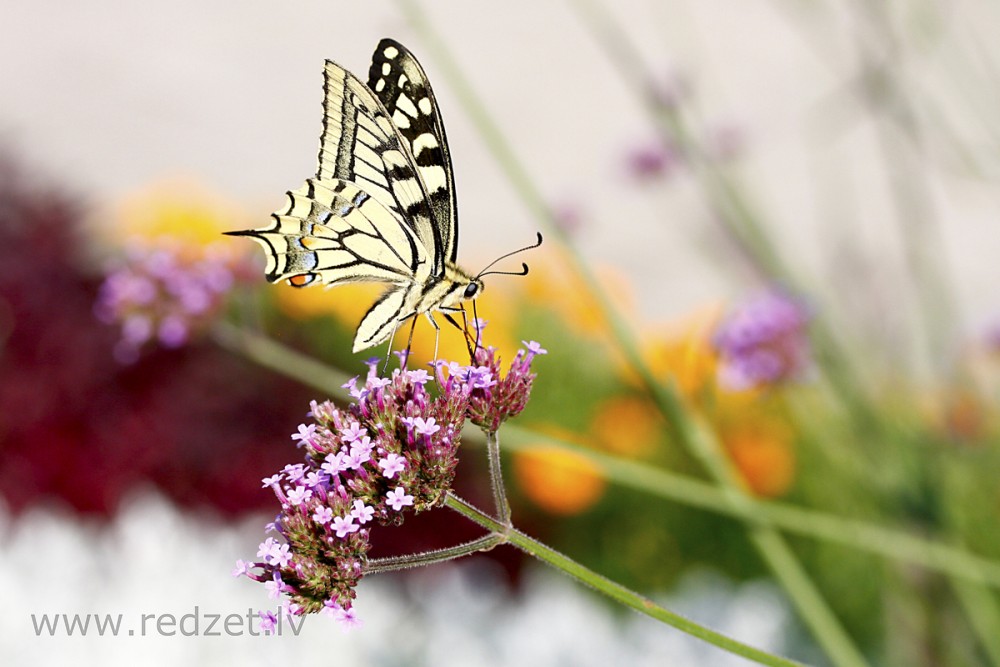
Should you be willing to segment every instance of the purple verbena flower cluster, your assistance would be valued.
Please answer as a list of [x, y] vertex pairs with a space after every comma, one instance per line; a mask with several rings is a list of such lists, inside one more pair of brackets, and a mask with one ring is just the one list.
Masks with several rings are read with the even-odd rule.
[[780, 290], [773, 289], [761, 293], [743, 303], [727, 316], [715, 332], [714, 344], [720, 356], [719, 379], [725, 388], [740, 391], [778, 383], [797, 378], [809, 366], [811, 355], [807, 329], [810, 313], [803, 302]]
[[525, 408], [535, 376], [531, 371], [531, 362], [535, 356], [548, 353], [536, 341], [524, 342], [527, 349], [519, 350], [511, 364], [508, 373], [502, 377], [500, 371], [500, 362], [494, 347], [480, 348], [475, 355], [476, 365], [452, 370], [452, 376], [467, 379], [471, 386], [467, 415], [471, 422], [488, 432], [495, 432], [506, 419], [516, 416]]
[[96, 316], [107, 324], [120, 324], [122, 336], [115, 350], [116, 357], [125, 364], [134, 361], [144, 345], [154, 341], [165, 347], [172, 348], [181, 346], [207, 327], [221, 310], [225, 297], [234, 284], [236, 271], [229, 257], [210, 247], [198, 252], [173, 246], [145, 247], [136, 246], [128, 250], [123, 263], [109, 271], [100, 289], [95, 307]]
[[[369, 371], [363, 383], [356, 377], [344, 385], [355, 401], [343, 408], [329, 401], [311, 404], [312, 423], [300, 425], [291, 438], [305, 454], [303, 463], [291, 464], [262, 483], [273, 490], [281, 505], [281, 513], [270, 526], [284, 541], [269, 536], [260, 546], [255, 563], [238, 562], [235, 573], [265, 584], [274, 599], [284, 595], [282, 607], [285, 614], [329, 613], [348, 626], [359, 623], [351, 608], [357, 583], [363, 575], [372, 525], [400, 525], [407, 511], [418, 513], [443, 504], [455, 473], [462, 426], [466, 418], [485, 428], [497, 428], [503, 420], [519, 413], [526, 404], [534, 376], [529, 370], [533, 357], [546, 351], [533, 341], [517, 354], [506, 376], [501, 376], [495, 348], [481, 349], [472, 367], [438, 362], [433, 375], [424, 370], [395, 369], [388, 378], [377, 375], [378, 359], [369, 361]], [[275, 618], [271, 612], [261, 612], [265, 624]], [[438, 387], [434, 396], [428, 388], [434, 383]]]

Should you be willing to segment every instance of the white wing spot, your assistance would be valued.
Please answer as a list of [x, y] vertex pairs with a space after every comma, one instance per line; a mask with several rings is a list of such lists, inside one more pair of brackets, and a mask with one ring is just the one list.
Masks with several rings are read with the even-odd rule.
[[412, 149], [415, 158], [424, 150], [437, 148], [439, 144], [435, 136], [431, 133], [424, 133], [413, 139]]
[[408, 80], [405, 74], [401, 74], [398, 80], [397, 85], [400, 89], [404, 88], [404, 87]]
[[419, 109], [422, 113], [426, 115], [430, 115], [433, 110], [433, 106], [429, 98], [425, 97], [418, 102]]
[[418, 114], [417, 110], [410, 99], [407, 96], [400, 94], [397, 99], [397, 108], [408, 114], [410, 116], [415, 118]]
[[399, 53], [397, 48], [393, 46], [388, 46], [383, 52], [384, 56], [388, 59], [394, 59]]
[[420, 173], [429, 194], [446, 188], [447, 183], [444, 169], [439, 165], [420, 167]]
[[398, 109], [394, 113], [393, 117], [393, 121], [398, 128], [402, 129], [406, 129], [410, 127], [410, 122], [408, 117]]
[[381, 92], [385, 87], [386, 83], [384, 78], [380, 78], [376, 83], [375, 87], [375, 91], [377, 92]]
[[388, 63], [383, 63], [382, 68], [382, 72], [383, 76], [387, 76], [391, 71], [391, 65]]

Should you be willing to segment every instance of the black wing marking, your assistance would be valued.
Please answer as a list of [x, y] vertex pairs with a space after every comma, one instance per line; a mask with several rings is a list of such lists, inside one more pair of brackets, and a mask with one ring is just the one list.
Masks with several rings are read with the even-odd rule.
[[444, 273], [444, 257], [440, 250], [440, 236], [433, 221], [434, 213], [423, 182], [410, 149], [410, 142], [400, 134], [389, 113], [371, 90], [352, 74], [332, 61], [326, 61], [324, 91], [325, 92], [323, 130], [320, 143], [318, 175], [319, 180], [341, 180], [355, 183], [379, 202], [401, 216], [415, 233], [432, 259], [434, 276]]
[[439, 249], [445, 259], [453, 263], [457, 260], [458, 233], [457, 220], [457, 200], [451, 158], [440, 111], [429, 81], [418, 61], [408, 49], [392, 39], [382, 39], [374, 52], [368, 78], [368, 86], [378, 97], [410, 150], [428, 195]]
[[267, 254], [266, 277], [271, 282], [286, 280], [298, 287], [316, 283], [337, 284], [352, 282], [386, 282], [400, 285], [426, 282], [430, 275], [429, 259], [422, 245], [400, 216], [354, 184], [345, 181], [310, 179], [301, 188], [287, 193], [288, 205], [272, 214], [270, 227], [229, 234], [250, 236], [264, 248]]

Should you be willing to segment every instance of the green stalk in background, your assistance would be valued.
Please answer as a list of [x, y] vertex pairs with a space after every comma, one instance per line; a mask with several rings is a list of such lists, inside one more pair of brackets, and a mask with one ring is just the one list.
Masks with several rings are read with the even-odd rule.
[[[662, 412], [677, 431], [683, 444], [725, 490], [730, 503], [743, 508], [748, 496], [738, 484], [721, 451], [717, 440], [704, 424], [694, 422], [674, 390], [659, 383], [644, 362], [632, 333], [618, 316], [599, 282], [552, 220], [548, 206], [510, 149], [498, 128], [472, 90], [458, 66], [432, 28], [417, 3], [406, 0], [397, 1], [413, 26], [423, 37], [485, 141], [516, 190], [548, 231], [562, 241], [570, 264], [597, 300], [621, 350], [642, 379]], [[833, 663], [839, 667], [860, 667], [867, 664], [783, 538], [762, 517], [748, 528], [751, 542], [766, 562]]]
[[[531, 451], [534, 443], [543, 442], [574, 452], [594, 462], [609, 481], [617, 485], [688, 506], [751, 523], [763, 517], [775, 527], [812, 539], [831, 542], [949, 575], [968, 582], [1000, 589], [1000, 562], [983, 558], [961, 549], [862, 521], [841, 518], [827, 513], [773, 501], [750, 499], [741, 507], [734, 506], [716, 486], [694, 478], [579, 446], [549, 435], [508, 423], [505, 427], [505, 449], [509, 451]], [[267, 368], [342, 401], [351, 399], [342, 385], [349, 379], [348, 375], [268, 338], [226, 325], [218, 325], [214, 331], [216, 341], [226, 348]], [[464, 441], [486, 446], [480, 429], [468, 428], [463, 433]]]

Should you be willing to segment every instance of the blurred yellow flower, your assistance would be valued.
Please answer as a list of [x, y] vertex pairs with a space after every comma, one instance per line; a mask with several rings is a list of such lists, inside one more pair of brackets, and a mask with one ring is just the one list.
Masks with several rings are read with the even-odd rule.
[[[386, 288], [385, 285], [370, 283], [351, 283], [326, 289], [321, 286], [298, 288], [282, 283], [276, 287], [278, 307], [289, 317], [304, 319], [326, 315], [333, 317], [351, 329], [355, 328], [372, 305]], [[477, 301], [477, 313], [488, 322], [481, 344], [495, 346], [504, 360], [512, 360], [519, 346], [512, 332], [516, 323], [516, 308], [512, 307], [510, 297], [502, 292], [486, 291]], [[438, 344], [438, 359], [467, 363], [468, 351], [463, 333], [447, 321], [441, 313], [435, 313], [435, 319], [441, 328]], [[433, 359], [436, 331], [424, 316], [419, 316], [415, 325], [409, 366], [417, 369]], [[407, 321], [397, 330], [393, 344], [394, 349], [403, 349], [410, 334], [411, 321]], [[472, 309], [467, 306], [467, 315], [471, 332]], [[459, 314], [452, 317], [461, 325], [462, 320]]]
[[782, 495], [789, 490], [794, 480], [795, 458], [793, 447], [793, 435], [789, 427], [774, 418], [761, 418], [745, 422], [722, 432], [722, 440], [731, 459], [750, 490], [758, 496], [773, 497]]
[[303, 319], [327, 315], [336, 318], [351, 327], [357, 326], [366, 312], [377, 299], [386, 287], [381, 285], [356, 283], [327, 288], [320, 285], [298, 288], [283, 282], [275, 286], [278, 307], [289, 317]]
[[631, 458], [647, 456], [656, 450], [664, 425], [661, 414], [649, 399], [643, 397], [623, 396], [616, 396], [602, 403], [597, 409], [591, 423], [590, 431], [598, 442], [609, 452]]
[[[530, 273], [517, 285], [528, 302], [545, 309], [553, 310], [565, 321], [570, 329], [582, 335], [597, 336], [607, 335], [608, 327], [598, 302], [583, 280], [552, 252], [535, 251], [542, 257], [532, 260]], [[597, 277], [622, 316], [633, 317], [635, 312], [633, 295], [627, 278], [617, 269], [608, 266], [596, 267]]]
[[213, 246], [213, 250], [236, 256], [248, 254], [249, 247], [222, 238], [222, 232], [246, 227], [248, 215], [241, 208], [214, 192], [191, 180], [175, 179], [152, 184], [127, 196], [110, 212], [94, 219], [91, 225], [96, 236], [106, 248], [117, 249], [138, 242], [175, 242], [178, 247], [198, 250], [206, 246]]
[[[649, 328], [643, 338], [642, 353], [654, 377], [663, 382], [673, 382], [686, 399], [696, 402], [709, 390], [714, 390], [716, 386], [717, 358], [711, 339], [712, 334], [723, 312], [721, 304], [709, 304], [675, 322]], [[639, 380], [633, 369], [622, 360], [621, 373], [632, 385], [640, 385]]]
[[[603, 495], [606, 482], [598, 466], [580, 454], [549, 445], [541, 445], [533, 450], [515, 452], [513, 461], [515, 475], [524, 494], [538, 506], [552, 514], [565, 515], [577, 514], [593, 506]], [[551, 433], [563, 440], [573, 441], [576, 436], [561, 431]]]

